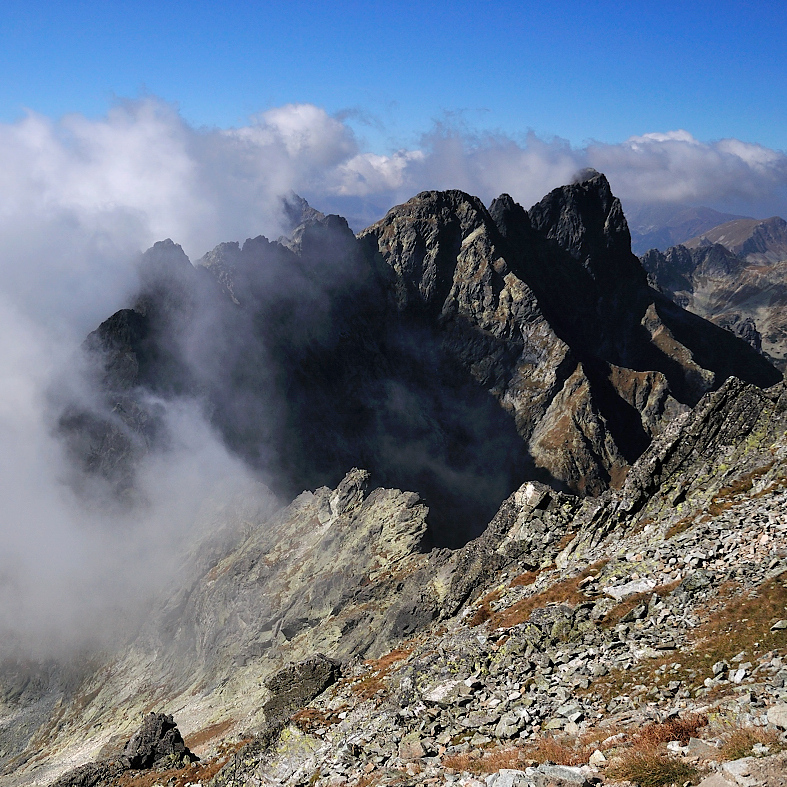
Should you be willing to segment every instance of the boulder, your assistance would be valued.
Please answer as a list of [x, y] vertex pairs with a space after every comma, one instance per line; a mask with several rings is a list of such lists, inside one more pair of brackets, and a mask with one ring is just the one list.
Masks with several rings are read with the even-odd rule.
[[335, 682], [341, 673], [338, 662], [318, 653], [298, 663], [287, 665], [266, 679], [265, 684], [271, 695], [262, 708], [269, 722], [284, 721]]
[[145, 769], [167, 760], [172, 764], [197, 761], [198, 757], [187, 748], [172, 715], [150, 712], [144, 719], [142, 724], [129, 741], [123, 751], [123, 758], [128, 759], [130, 769]]
[[787, 704], [783, 703], [780, 703], [769, 708], [767, 715], [768, 722], [773, 725], [782, 729], [787, 729]]

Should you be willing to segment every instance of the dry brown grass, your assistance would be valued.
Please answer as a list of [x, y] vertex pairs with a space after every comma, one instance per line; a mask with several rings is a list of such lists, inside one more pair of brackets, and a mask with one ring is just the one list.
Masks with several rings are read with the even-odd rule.
[[185, 744], [189, 749], [194, 750], [202, 746], [206, 743], [223, 735], [232, 727], [235, 722], [231, 719], [226, 720], [209, 726], [201, 730], [191, 734], [185, 738]]
[[510, 587], [530, 586], [537, 578], [540, 572], [536, 571], [527, 571], [513, 578], [509, 583]]
[[293, 715], [291, 720], [293, 724], [306, 734], [310, 734], [318, 729], [333, 726], [341, 721], [338, 716], [339, 711], [329, 712], [324, 712], [318, 709], [306, 707], [298, 711]]
[[697, 737], [698, 730], [708, 725], [707, 715], [691, 713], [681, 718], [672, 719], [665, 722], [651, 724], [644, 727], [634, 738], [636, 744], [651, 747], [674, 740], [680, 741], [681, 745], [687, 745], [691, 737]]
[[697, 769], [691, 765], [676, 758], [670, 757], [654, 746], [644, 746], [629, 749], [611, 762], [606, 774], [615, 780], [628, 780], [642, 787], [661, 787], [672, 784], [682, 785], [688, 782], [695, 782], [699, 776]]
[[529, 759], [521, 748], [514, 748], [510, 747], [483, 752], [479, 758], [475, 752], [444, 756], [442, 760], [443, 767], [452, 769], [461, 772], [468, 772], [478, 775], [492, 773], [504, 768], [519, 769], [525, 761]]
[[577, 534], [576, 531], [567, 531], [563, 536], [557, 544], [557, 548], [558, 552], [559, 552], [566, 548], [575, 538]]
[[626, 598], [620, 602], [613, 608], [599, 621], [602, 628], [611, 628], [618, 624], [629, 612], [637, 607], [641, 603], [653, 595], [657, 595], [663, 597], [669, 594], [680, 584], [680, 579], [666, 585], [658, 586], [649, 591], [632, 595]]
[[[704, 679], [711, 676], [711, 665], [717, 661], [730, 660], [739, 653], [746, 652], [751, 657], [772, 650], [784, 650], [787, 646], [787, 630], [769, 631], [775, 620], [787, 617], [787, 571], [761, 585], [753, 591], [744, 592], [740, 584], [733, 581], [727, 581], [720, 586], [715, 596], [704, 609], [706, 619], [693, 632], [691, 638], [680, 651], [669, 652], [659, 658], [636, 664], [630, 670], [614, 669], [606, 676], [594, 682], [586, 691], [597, 693], [606, 701], [624, 692], [635, 685], [656, 685], [674, 680], [683, 682], [687, 688], [696, 689], [703, 685]], [[728, 690], [723, 685], [711, 690], [711, 697]], [[676, 663], [680, 665], [677, 669], [670, 668]], [[666, 673], [658, 670], [667, 666]]]
[[413, 647], [402, 647], [393, 650], [377, 659], [365, 661], [370, 667], [370, 671], [360, 679], [349, 681], [352, 692], [361, 699], [371, 699], [378, 691], [386, 689], [384, 678], [388, 676], [395, 664], [407, 658], [413, 651]]
[[753, 746], [758, 743], [769, 746], [772, 753], [782, 748], [779, 739], [779, 734], [774, 730], [748, 727], [734, 729], [727, 737], [719, 752], [720, 759], [727, 760], [732, 760], [751, 755]]
[[587, 600], [586, 596], [578, 589], [578, 584], [587, 577], [597, 573], [607, 561], [601, 561], [584, 569], [579, 575], [559, 582], [541, 592], [520, 600], [508, 608], [497, 611], [490, 611], [488, 619], [492, 628], [509, 628], [527, 621], [535, 609], [543, 607], [550, 603], [567, 603], [574, 606]]
[[484, 596], [478, 602], [479, 606], [472, 615], [468, 618], [468, 625], [472, 627], [480, 625], [490, 619], [494, 613], [491, 605], [501, 597], [503, 592], [503, 588], [497, 588]]
[[708, 508], [708, 513], [714, 517], [727, 510], [735, 505], [734, 497], [740, 494], [750, 491], [757, 480], [771, 470], [774, 463], [770, 462], [763, 466], [741, 476], [729, 485], [721, 488], [713, 498]]
[[[374, 785], [382, 784], [389, 785], [405, 783], [408, 779], [404, 772], [398, 777], [388, 769], [383, 780], [379, 774], [374, 772], [362, 776], [357, 783], [355, 787], [374, 787]], [[311, 784], [317, 781], [314, 778]]]
[[554, 737], [550, 735], [528, 744], [523, 749], [525, 757], [540, 762], [550, 761], [556, 764], [572, 766], [587, 764], [589, 759], [596, 747], [582, 744], [581, 740]]
[[491, 619], [493, 615], [493, 610], [489, 604], [481, 602], [479, 606], [468, 619], [467, 623], [469, 627], [476, 627]]
[[787, 603], [786, 572], [764, 583], [753, 591], [726, 599], [722, 596], [721, 603], [706, 622], [700, 625], [695, 631], [687, 665], [699, 667], [705, 663], [731, 658], [741, 651], [754, 654], [754, 642], [758, 643], [757, 650], [761, 652], [785, 647], [787, 643], [787, 631], [781, 630], [771, 632], [770, 627], [775, 620], [785, 617]]
[[692, 526], [693, 526], [696, 520], [694, 517], [684, 517], [673, 524], [666, 532], [664, 538], [668, 540], [688, 530]]

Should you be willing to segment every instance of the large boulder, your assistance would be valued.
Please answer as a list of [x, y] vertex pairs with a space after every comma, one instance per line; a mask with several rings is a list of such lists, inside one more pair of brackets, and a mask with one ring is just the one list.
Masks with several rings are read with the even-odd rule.
[[285, 721], [294, 713], [336, 681], [340, 674], [339, 664], [321, 654], [316, 654], [300, 662], [286, 666], [269, 677], [265, 682], [265, 686], [270, 692], [270, 697], [263, 706], [266, 718], [271, 722]]
[[150, 712], [144, 719], [142, 724], [129, 741], [123, 751], [123, 757], [127, 758], [132, 769], [142, 769], [149, 768], [166, 759], [173, 764], [199, 759], [186, 746], [172, 715]]

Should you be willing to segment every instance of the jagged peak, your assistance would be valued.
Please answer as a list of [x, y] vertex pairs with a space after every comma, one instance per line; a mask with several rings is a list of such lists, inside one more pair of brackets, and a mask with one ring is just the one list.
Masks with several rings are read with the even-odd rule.
[[574, 177], [571, 184], [579, 184], [597, 179], [598, 178], [603, 179], [604, 182], [608, 184], [606, 177], [594, 168], [588, 167], [579, 171]]
[[141, 255], [139, 262], [139, 273], [143, 291], [164, 287], [172, 286], [175, 282], [183, 283], [191, 280], [194, 273], [194, 267], [180, 245], [168, 238], [157, 242]]
[[281, 197], [282, 210], [286, 225], [285, 229], [288, 234], [292, 233], [297, 227], [305, 222], [317, 220], [325, 218], [325, 214], [314, 208], [308, 202], [308, 201], [293, 191]]
[[532, 226], [528, 212], [507, 193], [503, 193], [497, 198], [493, 200], [489, 207], [489, 213], [501, 234], [507, 238], [521, 239], [530, 233]]
[[593, 176], [555, 189], [530, 209], [529, 214], [533, 228], [555, 242], [581, 264], [597, 280], [611, 287], [617, 286], [618, 282], [645, 278], [645, 273], [631, 249], [631, 236], [620, 200], [614, 196], [606, 176], [593, 170]]

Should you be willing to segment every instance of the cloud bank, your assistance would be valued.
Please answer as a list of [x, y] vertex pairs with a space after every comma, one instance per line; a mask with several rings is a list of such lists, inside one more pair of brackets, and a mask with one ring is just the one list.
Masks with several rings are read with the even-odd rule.
[[518, 139], [437, 123], [415, 147], [385, 154], [366, 152], [348, 124], [313, 105], [293, 104], [263, 112], [242, 129], [203, 129], [189, 126], [172, 106], [153, 99], [121, 103], [98, 120], [72, 114], [56, 121], [33, 113], [16, 123], [0, 124], [0, 409], [0, 629], [33, 638], [67, 639], [69, 630], [94, 635], [165, 572], [180, 540], [186, 539], [205, 497], [200, 491], [226, 483], [252, 483], [196, 413], [186, 405], [167, 414], [181, 438], [166, 457], [152, 457], [141, 475], [149, 505], [123, 519], [84, 506], [62, 481], [66, 474], [60, 444], [53, 438], [49, 391], [66, 379], [77, 387], [76, 347], [98, 322], [125, 305], [138, 284], [133, 259], [153, 242], [171, 236], [194, 259], [220, 242], [264, 234], [274, 238], [286, 228], [280, 196], [294, 190], [322, 211], [344, 213], [356, 229], [380, 217], [388, 208], [424, 189], [461, 188], [488, 201], [505, 191], [527, 207], [589, 165], [605, 173], [623, 201], [695, 203], [758, 216], [787, 213], [787, 155], [733, 138], [705, 144], [684, 131], [647, 134], [616, 144], [590, 143], [578, 149], [562, 139], [544, 140], [530, 134]]

